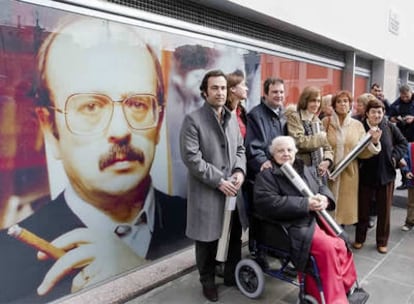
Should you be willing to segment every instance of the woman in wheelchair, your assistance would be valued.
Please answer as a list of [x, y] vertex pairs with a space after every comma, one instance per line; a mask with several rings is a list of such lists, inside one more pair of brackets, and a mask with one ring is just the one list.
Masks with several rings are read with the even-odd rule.
[[[254, 189], [253, 212], [260, 217], [270, 221], [277, 221], [287, 230], [290, 243], [290, 251], [291, 259], [297, 270], [304, 273], [308, 263], [310, 254], [314, 257], [319, 270], [325, 302], [332, 304], [342, 304], [349, 303], [347, 296], [356, 282], [357, 276], [352, 254], [348, 249], [344, 240], [336, 236], [332, 229], [319, 218], [316, 212], [324, 209], [331, 210], [335, 208], [334, 198], [328, 187], [319, 183], [316, 173], [311, 167], [306, 167], [301, 160], [295, 158], [297, 150], [293, 138], [288, 136], [281, 136], [274, 138], [269, 151], [273, 157], [272, 167], [261, 172], [257, 175]], [[312, 192], [317, 194], [313, 197], [304, 197], [283, 173], [279, 167], [286, 162], [289, 162], [307, 184]], [[311, 275], [307, 275], [305, 280], [305, 292], [321, 302], [316, 281]]]

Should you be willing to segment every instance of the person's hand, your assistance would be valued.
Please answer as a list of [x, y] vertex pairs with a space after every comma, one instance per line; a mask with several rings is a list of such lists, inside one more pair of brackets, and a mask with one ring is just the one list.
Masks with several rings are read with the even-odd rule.
[[321, 162], [318, 167], [318, 171], [320, 176], [325, 176], [323, 175], [327, 174], [329, 166], [330, 166], [330, 162], [327, 160], [325, 160]]
[[314, 211], [321, 211], [327, 208], [327, 207], [329, 203], [327, 197], [320, 194], [318, 194], [308, 199], [309, 203], [309, 210]]
[[262, 165], [261, 164], [260, 171], [264, 171], [263, 170], [268, 168], [272, 168], [272, 165], [270, 160], [265, 161]]
[[239, 188], [236, 187], [231, 180], [224, 180], [223, 178], [218, 187], [218, 189], [222, 192], [227, 196], [236, 196]]
[[410, 115], [406, 115], [404, 118], [404, 120], [407, 124], [411, 124], [414, 120], [414, 116]]
[[234, 172], [230, 179], [235, 187], [239, 190], [242, 185], [244, 181], [244, 174], [242, 172], [238, 171]]
[[397, 117], [394, 116], [389, 118], [390, 122], [396, 123], [401, 120]]
[[380, 128], [376, 127], [372, 128], [367, 132], [372, 135], [371, 142], [376, 145], [379, 143], [382, 134], [382, 130]]
[[409, 180], [413, 179], [414, 175], [412, 172], [407, 172], [409, 173], [405, 173], [407, 174], [405, 175], [407, 179], [411, 179]]
[[[145, 263], [145, 259], [140, 257], [134, 252], [114, 233], [106, 233], [86, 228], [77, 228], [56, 238], [52, 243], [56, 247], [64, 249], [67, 253], [57, 260], [47, 273], [37, 290], [39, 295], [45, 295], [64, 277], [76, 269], [82, 269], [74, 278], [72, 282], [72, 293], [113, 276], [121, 273]], [[43, 260], [48, 258], [44, 253], [38, 252], [38, 259]]]

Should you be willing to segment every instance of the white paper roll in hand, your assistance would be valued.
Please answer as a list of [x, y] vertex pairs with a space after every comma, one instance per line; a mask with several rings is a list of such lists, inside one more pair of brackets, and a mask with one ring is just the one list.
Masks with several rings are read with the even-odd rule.
[[[307, 185], [299, 175], [287, 161], [281, 166], [281, 170], [284, 174], [297, 189], [306, 197], [310, 197], [314, 196], [314, 195]], [[322, 216], [335, 232], [339, 236], [345, 233], [344, 231], [329, 214], [326, 210], [317, 211], [318, 215]]]
[[227, 259], [229, 240], [230, 239], [231, 223], [232, 213], [236, 206], [236, 202], [237, 196], [227, 196], [226, 198], [223, 222], [222, 231], [218, 244], [216, 256], [216, 260], [220, 262], [225, 262]]

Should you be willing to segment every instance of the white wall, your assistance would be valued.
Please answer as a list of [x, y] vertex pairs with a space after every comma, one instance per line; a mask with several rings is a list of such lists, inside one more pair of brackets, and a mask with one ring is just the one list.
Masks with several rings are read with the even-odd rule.
[[[413, 54], [414, 42], [414, 21], [412, 17], [414, 13], [414, 2], [405, 0], [359, 0], [337, 1], [315, 0], [311, 1], [295, 0], [269, 1], [245, 0], [227, 0], [269, 16], [340, 42], [353, 48], [396, 63], [403, 67], [414, 70], [414, 58]], [[396, 18], [399, 22], [399, 34], [394, 34], [389, 31], [389, 16], [391, 12], [395, 14]]]

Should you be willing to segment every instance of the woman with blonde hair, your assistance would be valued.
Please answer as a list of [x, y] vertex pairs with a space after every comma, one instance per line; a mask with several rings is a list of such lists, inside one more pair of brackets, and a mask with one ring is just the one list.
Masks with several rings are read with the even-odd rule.
[[[321, 92], [319, 88], [311, 86], [304, 88], [301, 94], [297, 106], [296, 111], [291, 107], [286, 108], [286, 112], [288, 135], [292, 136], [295, 140], [296, 145], [298, 149], [298, 158], [302, 159], [307, 166], [313, 165], [317, 170], [320, 177], [326, 176], [328, 169], [333, 163], [333, 151], [328, 141], [324, 130], [318, 115], [321, 105]], [[311, 125], [319, 127], [320, 131], [319, 133], [315, 132]]]
[[331, 116], [334, 110], [333, 111], [332, 103], [332, 99], [333, 95], [331, 94], [326, 95], [322, 96], [321, 103], [321, 107], [319, 115], [319, 117], [321, 120], [326, 117]]
[[353, 118], [358, 120], [361, 121], [365, 118], [365, 112], [367, 105], [370, 100], [375, 100], [377, 99], [373, 94], [369, 93], [364, 93], [360, 95], [357, 98], [355, 105]]
[[[327, 133], [327, 139], [334, 152], [334, 163], [338, 163], [345, 158], [366, 134], [363, 124], [359, 121], [351, 117], [351, 107], [353, 98], [350, 92], [346, 91], [341, 91], [332, 97], [333, 114], [329, 117], [325, 117], [322, 121], [324, 127]], [[350, 225], [358, 222], [358, 186], [359, 180], [358, 163], [358, 159], [354, 159], [335, 180], [328, 180], [328, 185], [335, 197], [337, 206], [333, 214], [338, 224], [345, 225]], [[381, 130], [377, 129], [368, 131], [372, 136], [371, 143], [358, 156], [358, 158], [368, 158], [381, 152], [381, 145], [379, 141], [381, 134]]]

